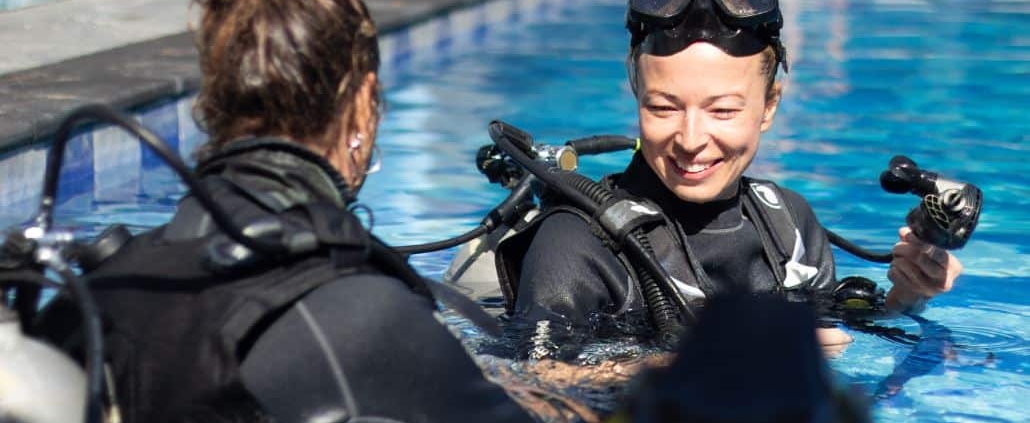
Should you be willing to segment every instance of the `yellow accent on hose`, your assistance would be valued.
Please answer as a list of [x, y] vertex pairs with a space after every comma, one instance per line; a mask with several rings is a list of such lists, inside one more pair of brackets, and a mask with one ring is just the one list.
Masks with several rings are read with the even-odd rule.
[[641, 147], [641, 140], [638, 136], [638, 138], [636, 138], [636, 144], [633, 150], [635, 152], [639, 151]]

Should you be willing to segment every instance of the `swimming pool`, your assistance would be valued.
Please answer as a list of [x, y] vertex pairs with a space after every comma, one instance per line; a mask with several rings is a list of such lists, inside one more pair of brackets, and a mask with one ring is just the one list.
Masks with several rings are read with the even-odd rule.
[[[874, 395], [885, 380], [906, 382], [900, 392], [874, 400], [877, 422], [1028, 421], [1030, 414], [1024, 398], [1030, 398], [1030, 246], [1030, 121], [1025, 118], [1030, 98], [1030, 1], [895, 0], [782, 0], [791, 67], [783, 103], [750, 173], [779, 181], [807, 196], [824, 225], [868, 247], [887, 250], [916, 198], [884, 193], [876, 178], [893, 154], [906, 154], [924, 167], [981, 186], [986, 198], [979, 228], [966, 248], [956, 253], [966, 267], [953, 292], [934, 300], [923, 315], [938, 325], [913, 360], [906, 360], [913, 348], [861, 333], [845, 354], [831, 363], [838, 376]], [[371, 178], [360, 197], [375, 211], [375, 232], [391, 243], [406, 244], [435, 240], [471, 229], [506, 192], [488, 183], [472, 165], [476, 148], [489, 142], [485, 125], [497, 117], [528, 130], [540, 141], [557, 143], [580, 136], [601, 133], [633, 134], [636, 130], [635, 107], [624, 78], [623, 62], [627, 40], [622, 24], [624, 0], [531, 1], [503, 0], [385, 38], [384, 49], [388, 110], [379, 134], [385, 170]], [[164, 223], [182, 190], [171, 175], [114, 129], [83, 133], [73, 148], [77, 157], [91, 157], [91, 162], [72, 161], [64, 172], [71, 183], [63, 188], [60, 222], [90, 234], [110, 222], [129, 222], [140, 228]], [[0, 223], [6, 226], [28, 217], [33, 209], [32, 194], [41, 184], [41, 150], [29, 148], [0, 165]], [[200, 135], [188, 124], [188, 101], [173, 101], [137, 111], [139, 118], [188, 153]], [[885, 266], [865, 263], [841, 251], [838, 255], [838, 276], [860, 275], [885, 283]], [[615, 154], [587, 159], [583, 171], [592, 177], [622, 169], [629, 155]], [[454, 251], [416, 256], [413, 261], [424, 273], [440, 276]], [[890, 322], [914, 333], [919, 327], [909, 319]]]

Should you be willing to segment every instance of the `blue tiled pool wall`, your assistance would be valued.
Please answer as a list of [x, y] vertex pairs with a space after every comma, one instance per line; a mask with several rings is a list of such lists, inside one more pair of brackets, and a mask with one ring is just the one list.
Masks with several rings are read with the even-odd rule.
[[[176, 195], [182, 191], [181, 186], [168, 182], [178, 180], [157, 156], [122, 129], [107, 125], [82, 130], [70, 140], [61, 172], [57, 213], [75, 215], [94, 212], [103, 213], [104, 205], [166, 205], [177, 200]], [[490, 26], [503, 22], [531, 19], [553, 13], [555, 9], [571, 7], [584, 0], [568, 0], [558, 3], [545, 0], [494, 0], [475, 7], [460, 9], [416, 25], [381, 35], [380, 40], [382, 61], [381, 76], [388, 88], [393, 76], [405, 68], [429, 61], [447, 60], [448, 55], [476, 43], [488, 34]], [[38, 210], [47, 152], [49, 143], [39, 143], [8, 152], [0, 158], [0, 227], [25, 222]], [[132, 112], [133, 117], [158, 135], [188, 161], [193, 151], [206, 138], [192, 120], [191, 107], [195, 97], [191, 95], [144, 106]], [[106, 219], [100, 215], [95, 219], [117, 221], [113, 215]]]
[[[110, 126], [101, 126], [80, 131], [69, 141], [60, 175], [58, 212], [80, 212], [96, 203], [134, 203], [144, 198], [155, 199], [171, 195], [166, 178], [174, 177], [156, 155], [121, 128]], [[0, 222], [10, 225], [28, 218], [38, 209], [48, 146], [41, 144], [26, 147], [8, 154], [0, 164]], [[183, 99], [164, 101], [135, 110], [131, 116], [154, 132], [183, 157], [187, 158], [203, 137], [191, 118], [192, 96]]]

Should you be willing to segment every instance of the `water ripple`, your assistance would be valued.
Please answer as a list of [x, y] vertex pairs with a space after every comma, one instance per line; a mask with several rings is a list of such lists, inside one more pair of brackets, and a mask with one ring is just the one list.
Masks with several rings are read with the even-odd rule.
[[1012, 352], [1030, 352], [1030, 341], [1020, 336], [990, 327], [976, 326], [949, 326], [955, 344], [955, 348], [966, 351], [995, 353]]

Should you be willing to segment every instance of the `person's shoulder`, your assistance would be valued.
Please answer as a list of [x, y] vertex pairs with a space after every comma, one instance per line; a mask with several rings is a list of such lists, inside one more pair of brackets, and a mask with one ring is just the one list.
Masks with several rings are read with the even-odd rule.
[[554, 255], [558, 250], [563, 254], [570, 254], [588, 251], [592, 251], [597, 248], [603, 248], [603, 243], [595, 234], [587, 217], [568, 210], [557, 210], [542, 216], [529, 247], [531, 251], [542, 249], [548, 251], [548, 255]]
[[540, 217], [539, 228], [537, 236], [545, 234], [565, 234], [583, 232], [590, 233], [590, 226], [585, 215], [580, 215], [570, 209], [563, 209], [547, 212]]

